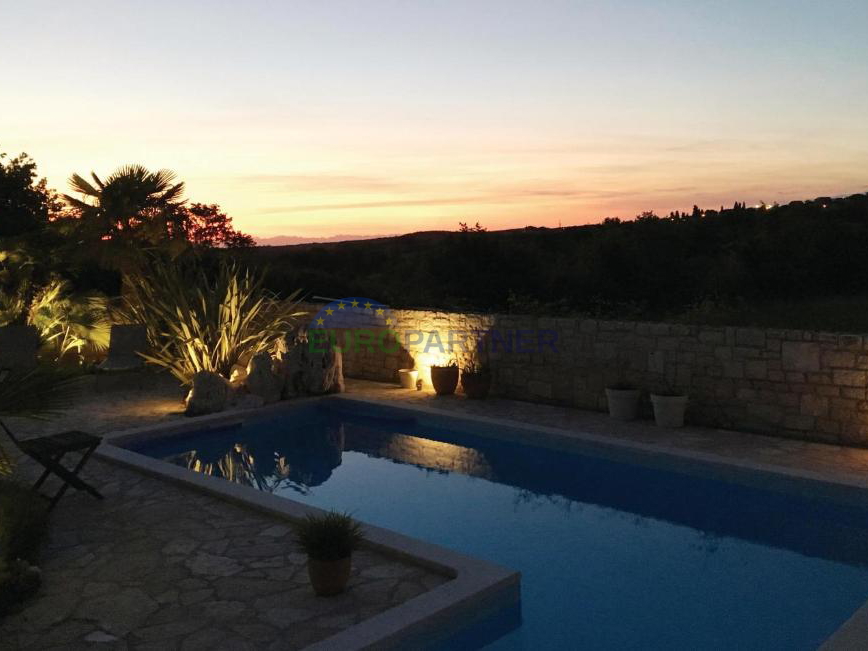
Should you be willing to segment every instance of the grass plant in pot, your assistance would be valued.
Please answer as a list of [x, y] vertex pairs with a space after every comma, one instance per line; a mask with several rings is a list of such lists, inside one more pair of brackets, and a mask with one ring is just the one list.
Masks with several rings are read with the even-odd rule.
[[658, 390], [651, 393], [651, 400], [656, 424], [661, 427], [674, 428], [678, 428], [684, 426], [684, 417], [688, 401], [688, 396], [684, 393], [679, 391], [668, 385], [665, 385]]
[[483, 364], [471, 363], [461, 371], [461, 381], [464, 392], [467, 397], [473, 399], [483, 399], [487, 397], [489, 393], [491, 385], [491, 371], [487, 364]]
[[432, 365], [430, 371], [432, 384], [437, 395], [453, 395], [458, 385], [459, 375], [459, 369], [457, 362], [453, 361], [445, 365]]
[[364, 534], [360, 525], [347, 514], [335, 512], [330, 512], [320, 515], [309, 515], [295, 526], [298, 542], [308, 556], [308, 574], [315, 593], [320, 596], [333, 596], [344, 592], [350, 576], [352, 552], [358, 549], [364, 539]]

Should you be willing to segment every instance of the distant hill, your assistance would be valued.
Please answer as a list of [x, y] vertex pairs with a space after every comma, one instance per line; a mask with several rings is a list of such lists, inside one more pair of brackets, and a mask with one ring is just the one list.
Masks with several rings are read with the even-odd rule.
[[[824, 197], [782, 205], [748, 207], [740, 203], [728, 209], [673, 213], [665, 217], [645, 213], [633, 220], [608, 219], [599, 224], [559, 228], [530, 227], [505, 231], [481, 232], [432, 231], [363, 240], [255, 248], [242, 253], [252, 265], [266, 264], [268, 287], [282, 295], [298, 288], [313, 296], [366, 296], [394, 307], [421, 307], [558, 314], [585, 314], [650, 320], [691, 316], [708, 321], [716, 314], [732, 315], [749, 307], [810, 303], [814, 309], [796, 310], [799, 319], [788, 318], [788, 323], [805, 322], [808, 317], [835, 325], [823, 312], [849, 313], [854, 309], [848, 297], [868, 296], [868, 193], [839, 198]], [[846, 298], [843, 303], [829, 304], [830, 297]], [[868, 325], [868, 313], [858, 321]], [[780, 316], [788, 311], [775, 308]]]
[[392, 235], [337, 235], [325, 237], [312, 237], [290, 236], [281, 235], [272, 237], [256, 238], [256, 246], [282, 246], [315, 243], [339, 242], [374, 239], [386, 237], [392, 237]]

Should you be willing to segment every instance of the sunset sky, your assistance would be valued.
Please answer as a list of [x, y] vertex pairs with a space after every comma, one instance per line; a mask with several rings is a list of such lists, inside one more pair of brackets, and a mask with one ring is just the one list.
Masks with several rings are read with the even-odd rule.
[[187, 183], [190, 200], [222, 204], [241, 229], [259, 236], [397, 233], [429, 229], [455, 229], [459, 221], [480, 222], [489, 229], [593, 222], [611, 216], [745, 202], [770, 202], [868, 191], [868, 4], [865, 0], [635, 1], [338, 1], [0, 2], [0, 151], [31, 153], [52, 185], [64, 191], [71, 172], [108, 174], [119, 165], [134, 162], [172, 169]]

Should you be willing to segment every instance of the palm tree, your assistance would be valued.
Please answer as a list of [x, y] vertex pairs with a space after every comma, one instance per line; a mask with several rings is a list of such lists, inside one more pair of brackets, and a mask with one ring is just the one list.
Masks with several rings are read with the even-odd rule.
[[110, 334], [109, 301], [103, 296], [93, 292], [85, 294], [73, 294], [71, 285], [68, 281], [55, 278], [36, 295], [29, 311], [27, 322], [37, 328], [44, 347], [56, 362], [73, 359], [83, 362], [85, 349], [100, 351], [108, 347]]
[[184, 234], [183, 228], [184, 216], [182, 212], [184, 183], [175, 181], [176, 173], [164, 169], [152, 172], [140, 165], [127, 165], [116, 170], [104, 182], [96, 173], [91, 172], [92, 182], [75, 173], [69, 179], [69, 187], [83, 198], [64, 195], [64, 199], [78, 214], [79, 218], [75, 223], [76, 239], [84, 244], [99, 244], [98, 248], [107, 266], [122, 269], [135, 259], [143, 247], [163, 245], [174, 241], [183, 242]]

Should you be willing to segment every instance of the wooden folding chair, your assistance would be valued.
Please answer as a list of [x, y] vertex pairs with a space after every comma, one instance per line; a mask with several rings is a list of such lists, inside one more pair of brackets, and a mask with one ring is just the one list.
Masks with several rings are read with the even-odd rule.
[[[0, 425], [18, 449], [41, 465], [45, 470], [33, 486], [35, 493], [52, 473], [63, 481], [63, 485], [53, 497], [45, 496], [49, 501], [49, 509], [53, 509], [69, 487], [85, 491], [98, 499], [103, 499], [102, 495], [94, 488], [82, 480], [78, 475], [92, 454], [103, 440], [99, 437], [75, 430], [26, 440], [18, 439], [1, 420]], [[65, 455], [76, 451], [82, 455], [77, 464], [71, 469], [64, 466], [61, 461]]]

